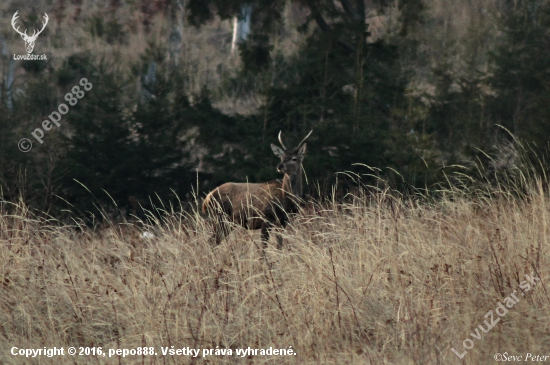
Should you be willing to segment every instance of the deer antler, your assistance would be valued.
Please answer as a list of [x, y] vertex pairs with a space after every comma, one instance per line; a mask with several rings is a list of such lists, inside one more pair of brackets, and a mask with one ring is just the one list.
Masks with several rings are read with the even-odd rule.
[[294, 150], [295, 151], [297, 151], [304, 143], [312, 133], [313, 132], [313, 128], [307, 135]]
[[282, 135], [282, 130], [281, 130], [278, 135], [278, 139], [280, 143], [284, 150], [288, 149], [284, 146], [284, 142], [283, 144], [281, 133]]
[[18, 17], [18, 11], [15, 11], [17, 12], [13, 15], [11, 24], [12, 24], [13, 29], [22, 36], [27, 37], [26, 31], [26, 29], [24, 33], [23, 33], [19, 31], [19, 27], [18, 25], [16, 29], [16, 20]]
[[19, 32], [19, 27], [18, 25], [16, 29], [16, 22], [17, 18], [19, 18], [18, 14], [18, 10], [12, 17], [12, 22], [11, 22], [13, 29], [23, 37], [26, 41], [29, 40], [35, 40], [38, 36], [45, 28], [49, 20], [49, 16], [45, 13], [46, 14], [42, 17], [45, 19], [45, 22], [42, 22], [43, 26], [41, 30], [37, 32], [37, 30], [34, 30], [33, 34], [30, 36], [27, 35], [27, 30], [26, 28], [24, 33], [20, 31]]

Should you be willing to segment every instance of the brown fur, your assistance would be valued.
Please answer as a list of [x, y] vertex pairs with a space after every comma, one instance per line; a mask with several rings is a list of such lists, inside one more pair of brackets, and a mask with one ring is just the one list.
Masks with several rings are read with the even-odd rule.
[[228, 182], [218, 187], [208, 194], [204, 201], [202, 208], [203, 213], [208, 213], [209, 209], [219, 212], [220, 207], [223, 213], [227, 214], [232, 222], [248, 229], [261, 229], [267, 211], [273, 208], [273, 204], [284, 201], [284, 196], [281, 182], [277, 181], [272, 181], [265, 183], [238, 183]]
[[[280, 132], [278, 137], [283, 149], [272, 144], [271, 147], [273, 151], [281, 160], [277, 167], [278, 171], [284, 173], [283, 182], [273, 181], [262, 183], [226, 183], [218, 187], [209, 193], [205, 199], [202, 208], [203, 213], [209, 213], [215, 220], [214, 240], [217, 246], [229, 233], [232, 228], [227, 224], [227, 220], [250, 230], [261, 229], [262, 240], [265, 247], [269, 238], [269, 229], [275, 225], [285, 227], [288, 220], [288, 214], [296, 212], [298, 207], [296, 198], [301, 198], [302, 192], [302, 161], [305, 155], [306, 147], [305, 141], [311, 133], [292, 151], [287, 151], [282, 142]], [[282, 238], [277, 235], [278, 247], [282, 248]]]

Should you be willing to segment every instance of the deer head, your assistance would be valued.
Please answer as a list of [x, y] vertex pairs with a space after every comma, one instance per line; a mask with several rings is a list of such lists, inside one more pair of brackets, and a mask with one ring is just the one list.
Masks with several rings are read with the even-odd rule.
[[19, 25], [16, 29], [16, 20], [18, 17], [18, 11], [12, 16], [12, 21], [11, 23], [13, 28], [16, 32], [20, 34], [25, 43], [26, 50], [28, 54], [32, 53], [34, 48], [35, 42], [39, 34], [43, 31], [47, 24], [49, 19], [45, 12], [44, 18], [45, 22], [43, 22], [43, 26], [40, 31], [34, 30], [33, 34], [30, 36], [27, 35], [27, 30], [24, 32], [19, 31]]
[[301, 169], [302, 161], [305, 155], [307, 146], [305, 142], [314, 130], [311, 130], [308, 135], [304, 138], [296, 148], [292, 150], [287, 150], [282, 140], [282, 131], [279, 132], [278, 138], [282, 148], [281, 148], [271, 143], [272, 150], [276, 156], [280, 158], [281, 160], [277, 167], [277, 171], [285, 174], [290, 176], [294, 175], [298, 175], [301, 173]]

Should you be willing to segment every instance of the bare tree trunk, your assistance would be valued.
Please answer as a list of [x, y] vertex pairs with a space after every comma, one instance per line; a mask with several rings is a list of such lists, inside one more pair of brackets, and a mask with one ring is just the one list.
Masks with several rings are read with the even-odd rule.
[[181, 20], [183, 17], [182, 10], [184, 5], [182, 1], [177, 0], [172, 2], [170, 9], [170, 20], [172, 29], [170, 34], [168, 38], [168, 50], [169, 62], [172, 67], [176, 67], [179, 66], [181, 55], [182, 31], [182, 27]]
[[6, 76], [5, 86], [6, 102], [6, 106], [8, 110], [9, 110], [13, 109], [12, 90], [13, 85], [14, 81], [14, 75], [15, 61], [12, 59], [10, 59], [9, 62], [8, 72]]
[[242, 42], [246, 40], [250, 32], [250, 24], [252, 12], [252, 6], [248, 5], [242, 8], [240, 16], [234, 17], [233, 22], [233, 34], [231, 50], [232, 55], [234, 53], [238, 43]]

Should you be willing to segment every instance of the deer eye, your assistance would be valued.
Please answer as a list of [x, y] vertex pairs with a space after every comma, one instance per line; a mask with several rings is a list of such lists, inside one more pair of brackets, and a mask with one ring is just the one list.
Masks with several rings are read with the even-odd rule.
[[292, 160], [292, 161], [296, 161], [297, 159], [297, 157], [293, 157]]

